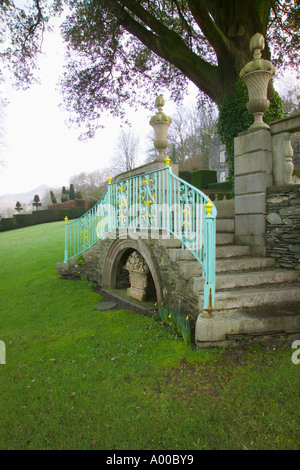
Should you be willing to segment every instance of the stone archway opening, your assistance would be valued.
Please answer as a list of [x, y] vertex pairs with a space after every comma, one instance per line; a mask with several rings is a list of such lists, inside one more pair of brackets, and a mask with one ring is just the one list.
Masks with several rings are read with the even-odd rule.
[[127, 249], [123, 254], [120, 259], [119, 264], [116, 271], [116, 289], [117, 289], [121, 290], [130, 288], [130, 282], [129, 273], [127, 269], [126, 268], [126, 264], [128, 259], [134, 251], [133, 249]]
[[[140, 240], [124, 239], [117, 239], [112, 244], [108, 250], [104, 261], [103, 270], [103, 287], [108, 289], [117, 290], [119, 295], [153, 304], [154, 305], [157, 301], [159, 304], [162, 300], [161, 282], [159, 268], [148, 246]], [[147, 272], [146, 279], [142, 288], [142, 292], [138, 292], [140, 284], [137, 285], [136, 278], [136, 274], [131, 275], [133, 271], [141, 270], [141, 266], [137, 269], [133, 258], [131, 267], [126, 266], [130, 257], [135, 253], [134, 257], [138, 256], [144, 264], [146, 268], [144, 272]]]
[[125, 250], [121, 256], [115, 271], [115, 288], [133, 299], [142, 301], [153, 302], [153, 304], [157, 301], [157, 297], [155, 285], [151, 272], [145, 260], [137, 250], [131, 248], [126, 250]]

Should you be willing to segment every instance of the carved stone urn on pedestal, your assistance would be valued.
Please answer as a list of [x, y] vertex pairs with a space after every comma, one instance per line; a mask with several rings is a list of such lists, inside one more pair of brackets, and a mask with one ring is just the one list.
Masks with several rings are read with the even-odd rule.
[[249, 95], [249, 99], [247, 106], [248, 111], [254, 115], [254, 122], [248, 129], [269, 128], [269, 127], [263, 120], [263, 116], [271, 104], [267, 98], [267, 91], [269, 82], [275, 73], [275, 69], [271, 62], [261, 58], [261, 52], [265, 46], [263, 34], [257, 33], [250, 39], [250, 49], [253, 54], [253, 60], [250, 62], [241, 70], [240, 75], [247, 87]]
[[170, 117], [163, 113], [162, 109], [165, 103], [165, 101], [162, 95], [159, 95], [155, 101], [155, 105], [158, 109], [157, 113], [150, 120], [149, 124], [153, 127], [155, 134], [154, 146], [158, 152], [158, 156], [155, 161], [158, 162], [165, 162], [165, 151], [168, 147], [169, 143], [167, 139], [167, 132], [172, 120]]
[[147, 294], [148, 278], [149, 269], [145, 261], [141, 255], [135, 250], [129, 257], [127, 261], [125, 266], [129, 273], [130, 284], [130, 288], [128, 288], [127, 293], [133, 298], [141, 301], [146, 299]]

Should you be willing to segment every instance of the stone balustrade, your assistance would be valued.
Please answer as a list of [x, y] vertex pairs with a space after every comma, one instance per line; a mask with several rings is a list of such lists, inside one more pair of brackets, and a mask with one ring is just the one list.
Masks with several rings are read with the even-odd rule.
[[274, 185], [279, 186], [293, 184], [293, 179], [292, 177], [294, 168], [293, 161], [293, 149], [291, 143], [293, 133], [300, 131], [300, 111], [298, 113], [270, 123], [270, 130], [272, 139], [273, 171]]

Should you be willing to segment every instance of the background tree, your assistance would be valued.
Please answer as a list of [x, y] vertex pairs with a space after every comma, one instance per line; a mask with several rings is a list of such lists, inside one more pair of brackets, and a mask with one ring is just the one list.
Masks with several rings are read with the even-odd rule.
[[126, 130], [122, 129], [118, 137], [117, 144], [114, 151], [114, 154], [110, 168], [111, 176], [133, 169], [136, 165], [139, 148], [139, 138], [134, 134], [132, 130]]
[[69, 13], [62, 27], [63, 36], [68, 45], [68, 67], [62, 82], [68, 108], [76, 111], [78, 122], [95, 123], [103, 110], [110, 109], [115, 115], [123, 111], [123, 102], [136, 102], [149, 103], [149, 93], [152, 97], [162, 87], [171, 89], [173, 99], [179, 99], [185, 93], [187, 82], [191, 81], [219, 106], [227, 96], [234, 96], [239, 70], [252, 58], [249, 48], [249, 41], [254, 33], [261, 32], [267, 40], [263, 58], [271, 59], [271, 43], [273, 64], [282, 67], [292, 64], [297, 68], [299, 64], [299, 3], [293, 0], [243, 0], [160, 0], [151, 3], [147, 0], [90, 0], [85, 2], [72, 0], [48, 0], [43, 3], [39, 0], [31, 0], [28, 8], [16, 8], [13, 2], [2, 1], [3, 7], [2, 13], [14, 43], [2, 55], [18, 80], [31, 81], [30, 67], [34, 66], [37, 53], [40, 49], [40, 42], [49, 17], [62, 9], [63, 5], [67, 4]]
[[284, 112], [288, 115], [298, 112], [299, 112], [300, 104], [300, 83], [298, 82], [297, 84], [293, 83], [291, 79], [286, 79], [282, 84], [282, 98], [284, 105]]
[[40, 202], [40, 198], [39, 195], [35, 195], [34, 198], [32, 205], [37, 209], [35, 210], [38, 210], [38, 206], [39, 207], [43, 204]]
[[174, 153], [181, 169], [194, 170], [200, 168], [209, 168], [209, 145], [213, 138], [217, 133], [216, 123], [217, 121], [217, 113], [215, 108], [208, 103], [202, 103], [202, 105], [188, 108], [184, 107], [178, 108], [174, 116], [172, 117], [173, 121], [169, 133], [169, 139], [175, 146], [170, 153]]
[[68, 68], [63, 81], [63, 90], [69, 111], [75, 110], [81, 122], [87, 121], [88, 135], [93, 133], [92, 127], [101, 114], [101, 110], [109, 108], [113, 113], [118, 114], [124, 102], [152, 102], [153, 96], [162, 88], [171, 90], [172, 98], [177, 99], [182, 98], [189, 80], [200, 90], [220, 107], [226, 97], [235, 96], [237, 79], [240, 70], [252, 58], [249, 48], [249, 40], [258, 31], [266, 37], [266, 46], [262, 56], [271, 59], [270, 38], [274, 52], [272, 60], [276, 66], [288, 63], [300, 64], [295, 52], [299, 46], [299, 7], [296, 3], [271, 0], [243, 0], [190, 0], [176, 1], [159, 0], [155, 2], [127, 0], [100, 0], [81, 3], [73, 2], [72, 11], [63, 27], [64, 37], [69, 46]]
[[67, 202], [69, 199], [69, 192], [64, 185], [62, 188], [61, 198], [61, 202]]
[[80, 192], [82, 198], [89, 200], [91, 204], [92, 203], [97, 202], [102, 196], [106, 190], [109, 174], [109, 170], [98, 170], [89, 173], [85, 172], [81, 172], [80, 174], [72, 176], [70, 179], [71, 184], [73, 184], [76, 189], [76, 198], [79, 198], [78, 195]]
[[23, 209], [22, 204], [18, 201], [17, 200], [15, 209], [18, 213], [19, 215]]
[[50, 196], [52, 204], [56, 204], [57, 202], [57, 200], [55, 196], [53, 191], [51, 189], [50, 194]]
[[71, 182], [70, 186], [69, 195], [69, 199], [71, 200], [75, 200], [75, 193], [74, 186]]
[[[5, 165], [6, 142], [5, 125], [5, 120], [6, 116], [5, 109], [5, 105], [4, 98], [3, 100], [0, 94], [0, 167]], [[1, 81], [1, 71], [0, 73], [0, 83]]]

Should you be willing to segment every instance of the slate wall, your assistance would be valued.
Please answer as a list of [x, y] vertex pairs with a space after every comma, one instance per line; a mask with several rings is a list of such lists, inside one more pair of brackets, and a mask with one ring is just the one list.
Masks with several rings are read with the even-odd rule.
[[266, 249], [267, 255], [275, 258], [277, 267], [300, 270], [300, 184], [286, 186], [268, 187], [267, 192], [266, 239]]

